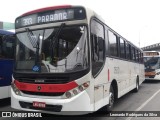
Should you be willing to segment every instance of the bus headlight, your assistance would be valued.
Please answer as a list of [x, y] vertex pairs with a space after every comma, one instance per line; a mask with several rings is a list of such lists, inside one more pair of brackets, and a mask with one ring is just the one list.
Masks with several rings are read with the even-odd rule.
[[16, 95], [21, 95], [21, 93], [19, 89], [18, 89], [14, 83], [13, 81], [11, 84], [11, 88], [12, 88]]
[[160, 72], [155, 73], [158, 75], [160, 74]]
[[66, 92], [65, 93], [63, 97], [66, 98], [70, 98], [78, 94], [83, 91], [89, 87], [89, 82], [87, 82], [83, 83], [82, 85], [80, 85], [73, 89]]

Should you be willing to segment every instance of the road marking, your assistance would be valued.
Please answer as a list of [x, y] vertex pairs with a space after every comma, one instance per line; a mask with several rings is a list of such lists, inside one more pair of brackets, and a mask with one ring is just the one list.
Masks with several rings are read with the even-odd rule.
[[[147, 104], [160, 92], [160, 89], [154, 94], [146, 101], [138, 108], [134, 111], [139, 111]], [[134, 117], [129, 117], [125, 120], [130, 120]]]

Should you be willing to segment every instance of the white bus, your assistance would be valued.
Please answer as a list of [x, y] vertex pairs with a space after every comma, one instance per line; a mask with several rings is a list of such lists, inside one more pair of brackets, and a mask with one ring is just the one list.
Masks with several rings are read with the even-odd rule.
[[[38, 111], [56, 114], [74, 114], [73, 110], [75, 114], [81, 114], [90, 113], [98, 110], [103, 107], [107, 111], [111, 111], [115, 100], [132, 90], [138, 91], [140, 85], [144, 79], [144, 72], [143, 55], [141, 50], [116, 32], [104, 23], [104, 21], [93, 11], [85, 7], [79, 6], [63, 5], [65, 6], [57, 6], [40, 9], [25, 13], [15, 20], [15, 29], [17, 41], [16, 46], [16, 55], [15, 66], [13, 76], [14, 79], [12, 84], [11, 95], [11, 107], [17, 109]], [[66, 111], [72, 111], [72, 112], [64, 112]]]
[[160, 52], [158, 51], [144, 51], [144, 58], [145, 72], [145, 79], [148, 80], [160, 80]]

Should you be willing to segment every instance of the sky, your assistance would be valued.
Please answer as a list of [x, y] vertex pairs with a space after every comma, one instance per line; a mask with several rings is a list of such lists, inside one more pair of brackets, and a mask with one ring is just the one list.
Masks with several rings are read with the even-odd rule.
[[5, 0], [1, 3], [0, 12], [0, 21], [10, 22], [14, 22], [16, 18], [17, 17], [26, 12], [37, 9], [39, 8], [52, 6], [57, 5], [71, 4], [72, 5], [82, 5], [89, 8], [93, 10], [102, 17], [105, 21], [105, 23], [125, 38], [130, 41], [134, 44], [140, 47], [148, 46], [149, 45], [153, 44], [160, 43], [160, 29], [159, 31], [160, 25], [160, 1], [158, 0]]

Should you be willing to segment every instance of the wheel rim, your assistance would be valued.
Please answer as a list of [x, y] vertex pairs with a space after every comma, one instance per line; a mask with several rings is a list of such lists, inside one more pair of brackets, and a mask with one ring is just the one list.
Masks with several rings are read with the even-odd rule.
[[137, 91], [139, 88], [138, 81], [136, 87], [137, 87]]
[[112, 92], [110, 92], [109, 105], [109, 107], [112, 107], [114, 103], [114, 96]]

